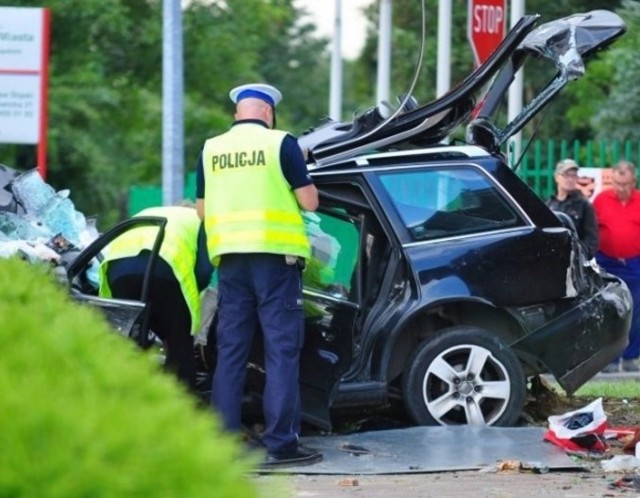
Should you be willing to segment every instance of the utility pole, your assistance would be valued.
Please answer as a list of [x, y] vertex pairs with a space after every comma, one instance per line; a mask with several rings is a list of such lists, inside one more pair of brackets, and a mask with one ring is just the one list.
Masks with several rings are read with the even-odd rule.
[[183, 58], [182, 17], [181, 4], [180, 0], [163, 0], [163, 29], [162, 100], [163, 125], [162, 132], [162, 183], [163, 205], [175, 205], [183, 198], [184, 184], [184, 140], [183, 117]]
[[391, 48], [392, 1], [393, 0], [380, 0], [379, 7], [380, 10], [378, 51], [377, 84], [376, 89], [377, 89], [376, 102], [379, 103], [384, 100], [388, 101], [390, 90], [390, 70]]
[[451, 72], [450, 68], [451, 52], [451, 38], [452, 0], [439, 0], [438, 4], [437, 57], [437, 75], [436, 96], [439, 97], [448, 92], [450, 88]]
[[[511, 121], [521, 112], [523, 105], [523, 69], [521, 68], [516, 74], [513, 82], [509, 89], [508, 96], [508, 120]], [[508, 156], [513, 166], [520, 158], [522, 147], [522, 132], [520, 131], [509, 140]], [[511, 11], [510, 19], [511, 29], [518, 22], [525, 12], [525, 0], [511, 0]]]
[[335, 0], [334, 32], [331, 65], [330, 94], [330, 110], [329, 115], [331, 119], [338, 122], [342, 120], [342, 53], [341, 48], [342, 26], [342, 21], [341, 0]]

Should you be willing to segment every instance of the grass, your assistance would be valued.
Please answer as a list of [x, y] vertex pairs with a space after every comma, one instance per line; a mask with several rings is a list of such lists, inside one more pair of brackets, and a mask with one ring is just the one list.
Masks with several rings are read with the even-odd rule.
[[[47, 266], [31, 265], [17, 259], [0, 258], [0, 273], [6, 285], [0, 286], [0, 435], [0, 497], [25, 498], [147, 498], [254, 497], [265, 496], [247, 476], [255, 467], [258, 458], [247, 455], [236, 437], [223, 431], [219, 420], [211, 410], [202, 410], [174, 378], [159, 369], [154, 357], [145, 354], [128, 341], [113, 332], [97, 310], [70, 300], [67, 289], [53, 279]], [[271, 496], [282, 493], [278, 488]]]
[[[610, 381], [595, 379], [588, 382], [578, 389], [570, 398], [593, 398], [602, 397], [606, 399], [640, 399], [640, 379], [630, 378], [630, 379]], [[565, 396], [565, 392], [556, 381], [548, 376], [543, 379], [543, 383], [546, 388], [559, 395]]]
[[593, 381], [589, 382], [580, 388], [574, 395], [574, 397], [587, 397], [591, 398], [595, 397], [627, 399], [640, 399], [640, 381], [636, 380], [625, 380], [623, 381], [608, 382], [606, 381]]
[[549, 415], [557, 415], [582, 408], [598, 398], [602, 398], [605, 412], [612, 426], [625, 426], [636, 425], [640, 419], [640, 404], [636, 401], [640, 399], [640, 382], [635, 379], [604, 380], [599, 378], [590, 381], [569, 397], [556, 381], [544, 377], [540, 386], [532, 386], [532, 397], [530, 401], [525, 407], [524, 411], [533, 422], [545, 424]]

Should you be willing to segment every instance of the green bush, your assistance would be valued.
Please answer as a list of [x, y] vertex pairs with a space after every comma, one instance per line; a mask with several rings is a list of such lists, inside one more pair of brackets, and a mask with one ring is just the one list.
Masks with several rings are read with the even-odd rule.
[[249, 497], [258, 495], [256, 484], [247, 474], [255, 463], [246, 460], [236, 439], [222, 433], [217, 420], [210, 411], [197, 408], [193, 400], [170, 375], [162, 373], [150, 355], [145, 355], [130, 342], [113, 333], [97, 311], [71, 302], [65, 289], [55, 282], [46, 268], [33, 266], [16, 259], [0, 260], [0, 376], [0, 497], [93, 497]]

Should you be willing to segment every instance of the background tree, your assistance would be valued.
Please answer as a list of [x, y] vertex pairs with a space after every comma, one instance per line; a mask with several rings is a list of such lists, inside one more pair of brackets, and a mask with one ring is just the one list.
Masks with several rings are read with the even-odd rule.
[[590, 114], [581, 117], [576, 111], [572, 117], [574, 126], [589, 122], [595, 131], [597, 139], [640, 140], [640, 88], [637, 83], [640, 77], [640, 62], [637, 56], [637, 48], [640, 43], [640, 2], [625, 0], [622, 7], [618, 12], [627, 24], [627, 34], [601, 57], [595, 73], [589, 75], [580, 96], [586, 108], [592, 110]]
[[[48, 181], [57, 188], [71, 188], [74, 202], [80, 210], [90, 214], [99, 214], [103, 222], [112, 222], [122, 210], [123, 187], [149, 176], [158, 163], [160, 136], [155, 130], [160, 129], [160, 73], [157, 68], [161, 60], [161, 11], [153, 3], [134, 0], [53, 0], [47, 3], [51, 11], [51, 46], [49, 80]], [[35, 166], [33, 147], [13, 147], [16, 160], [3, 159], [8, 165], [26, 170]], [[14, 6], [39, 6], [39, 1], [15, 0]]]
[[[100, 228], [105, 228], [126, 214], [126, 199], [129, 187], [138, 184], [159, 184], [161, 176], [162, 120], [162, 3], [158, 0], [49, 0], [46, 5], [51, 11], [51, 38], [48, 149], [48, 182], [57, 189], [70, 188], [76, 208], [87, 214], [99, 214]], [[298, 133], [315, 123], [326, 113], [328, 72], [326, 41], [314, 38], [314, 25], [300, 22], [302, 13], [293, 6], [292, 0], [192, 0], [183, 11], [185, 90], [185, 170], [192, 170], [204, 139], [227, 129], [233, 119], [233, 108], [227, 94], [234, 85], [251, 81], [268, 81], [278, 86], [286, 97], [279, 109], [279, 125]], [[2, 163], [25, 170], [35, 167], [35, 148], [30, 146], [1, 145]], [[14, 6], [41, 7], [40, 0], [14, 0]]]
[[[422, 37], [422, 19], [421, 0], [410, 2], [393, 2], [392, 23], [392, 43], [390, 96], [394, 99], [408, 90], [418, 63], [418, 58]], [[420, 103], [427, 102], [435, 98], [436, 83], [437, 23], [438, 0], [426, 0], [425, 15], [425, 49], [419, 81], [413, 94]], [[473, 70], [473, 59], [466, 37], [466, 23], [467, 15], [466, 2], [458, 0], [452, 9], [451, 54], [452, 83], [461, 80]], [[375, 85], [370, 83], [376, 81], [379, 14], [378, 2], [373, 2], [365, 11], [367, 19], [367, 39], [361, 56], [358, 60], [359, 70], [370, 84], [368, 89], [360, 89], [369, 102], [375, 104]]]
[[[48, 149], [48, 182], [58, 189], [69, 188], [77, 208], [86, 214], [99, 214], [100, 228], [105, 228], [126, 214], [126, 198], [131, 185], [161, 183], [162, 115], [162, 2], [158, 0], [47, 0], [52, 16]], [[185, 170], [192, 171], [204, 139], [227, 129], [233, 118], [233, 108], [227, 94], [232, 86], [250, 81], [267, 81], [279, 87], [285, 96], [278, 113], [279, 126], [299, 134], [326, 117], [328, 102], [329, 58], [326, 40], [315, 37], [315, 27], [292, 0], [191, 0], [183, 10], [185, 89]], [[588, 138], [597, 134], [593, 127], [617, 126], [611, 119], [625, 117], [630, 128], [635, 121], [625, 98], [634, 95], [632, 85], [636, 71], [632, 37], [623, 51], [612, 55], [552, 103], [538, 137]], [[393, 1], [392, 62], [391, 101], [408, 90], [416, 67], [422, 33], [420, 1]], [[378, 1], [372, 0], [366, 11], [368, 28], [366, 44], [358, 60], [345, 62], [343, 107], [347, 121], [351, 112], [360, 112], [375, 104], [377, 53]], [[415, 96], [422, 104], [435, 98], [436, 66], [437, 0], [426, 0], [426, 50]], [[466, 37], [467, 1], [455, 0], [452, 15], [452, 85], [464, 78], [473, 70], [472, 54]], [[544, 13], [542, 21], [599, 7], [601, 0], [527, 0], [527, 11]], [[24, 170], [35, 167], [35, 148], [31, 146], [0, 145], [3, 163]], [[525, 73], [525, 98], [534, 94], [534, 88], [546, 82], [547, 74]], [[12, 0], [14, 6], [40, 7], [41, 0]], [[614, 110], [616, 105], [626, 112], [599, 113], [594, 122], [589, 117], [603, 107]], [[624, 14], [637, 25], [633, 7], [626, 6]], [[606, 8], [618, 7], [620, 0], [611, 0]], [[613, 66], [621, 76], [612, 81]], [[530, 135], [535, 122], [524, 131]]]
[[[405, 92], [409, 85], [417, 63], [416, 58], [419, 49], [421, 36], [421, 0], [409, 2], [393, 2], [392, 61], [391, 95], [395, 97]], [[579, 85], [586, 89], [589, 84], [579, 81], [568, 86], [577, 88], [575, 92], [561, 92], [543, 114], [535, 118], [524, 130], [525, 137], [531, 137], [535, 129], [537, 138], [561, 138], [568, 139], [593, 137], [594, 132], [588, 119], [567, 121], [567, 116], [579, 111], [585, 104]], [[473, 56], [467, 37], [468, 1], [457, 0], [453, 2], [451, 38], [451, 81], [453, 86], [473, 71]], [[435, 98], [437, 67], [436, 53], [437, 49], [437, 0], [426, 0], [426, 47], [420, 79], [414, 95], [422, 104]], [[526, 0], [526, 14], [541, 14], [538, 25], [563, 16], [603, 8], [602, 2], [598, 0], [564, 0], [560, 2], [549, 0]], [[367, 83], [374, 82], [377, 66], [378, 21], [379, 11], [377, 2], [372, 2], [371, 6], [365, 10], [368, 24], [366, 45], [354, 68]], [[528, 102], [553, 75], [546, 71], [525, 71], [524, 88], [524, 101]], [[375, 86], [371, 84], [366, 88], [358, 87], [359, 97], [373, 105], [375, 97]], [[605, 7], [611, 10], [621, 5], [621, 0], [611, 0]]]

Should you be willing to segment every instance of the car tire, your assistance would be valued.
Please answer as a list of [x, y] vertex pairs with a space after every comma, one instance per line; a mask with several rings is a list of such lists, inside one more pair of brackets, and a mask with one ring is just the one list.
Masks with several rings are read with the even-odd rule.
[[511, 426], [517, 422], [524, 403], [526, 392], [526, 381], [521, 364], [513, 351], [499, 339], [481, 328], [466, 326], [444, 328], [435, 336], [420, 343], [408, 362], [404, 372], [402, 386], [405, 406], [413, 421], [420, 425], [460, 425], [469, 424], [478, 425]]

